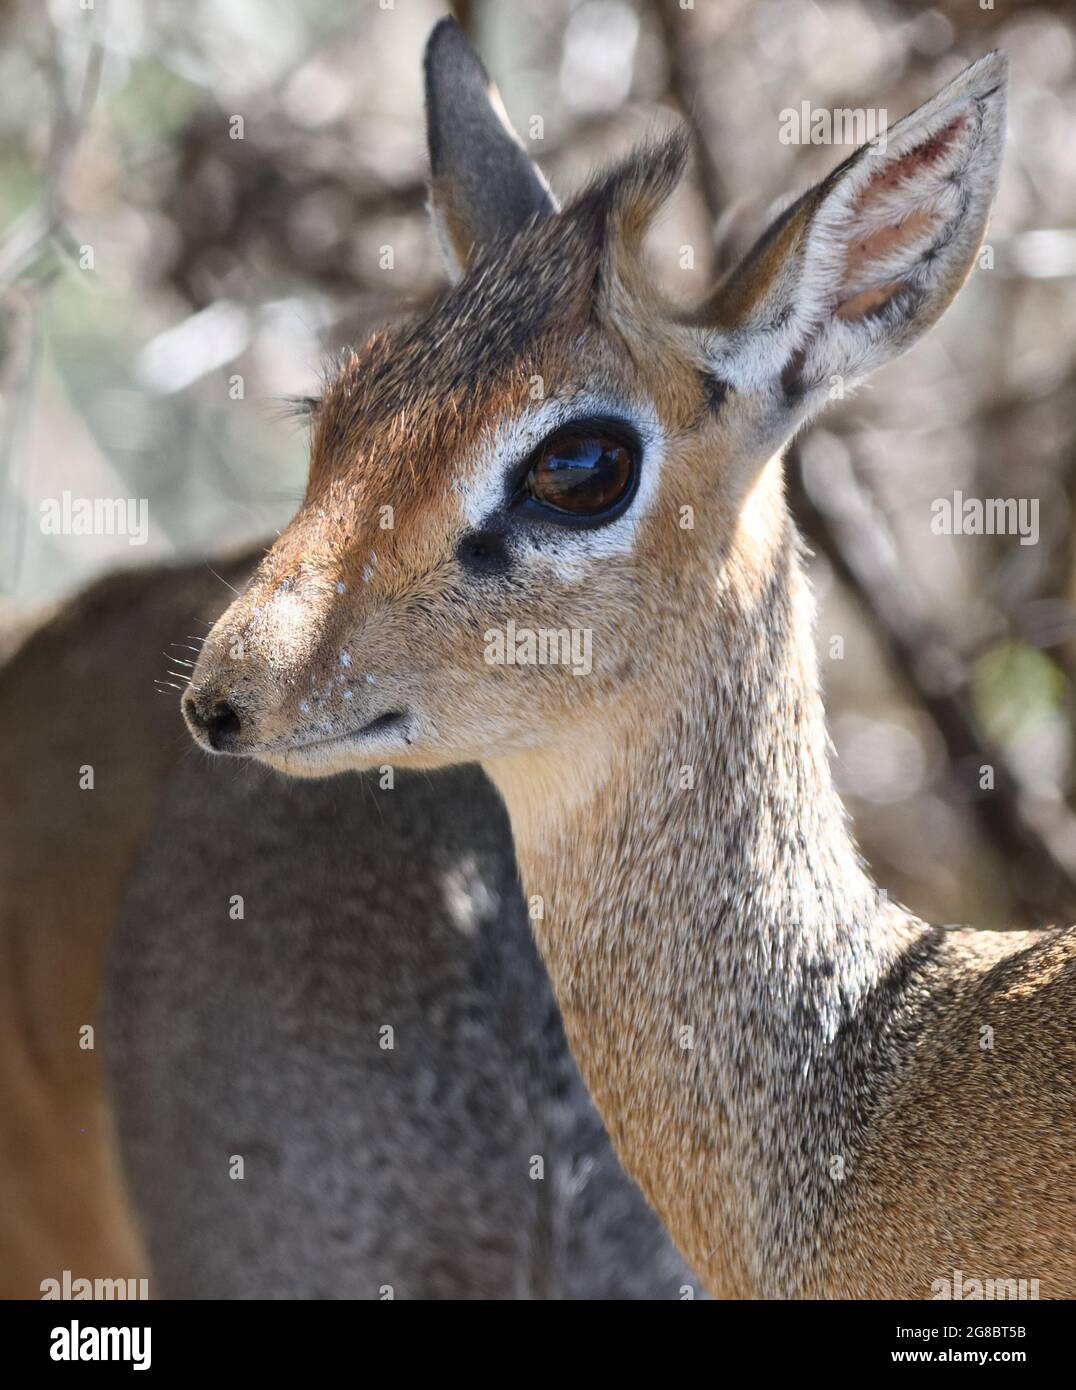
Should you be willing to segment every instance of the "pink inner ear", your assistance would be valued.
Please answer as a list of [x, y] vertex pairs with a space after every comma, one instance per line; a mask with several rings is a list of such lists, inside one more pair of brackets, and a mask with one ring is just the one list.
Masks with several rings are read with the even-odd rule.
[[864, 237], [851, 243], [846, 254], [845, 266], [848, 277], [858, 277], [870, 263], [899, 250], [901, 246], [917, 239], [940, 220], [936, 213], [916, 210], [900, 222], [878, 228]]
[[[857, 198], [851, 210], [851, 229], [877, 198], [913, 183], [917, 175], [930, 168], [951, 150], [967, 120], [967, 113], [957, 116], [947, 125], [921, 144], [886, 165], [871, 178]], [[905, 217], [875, 228], [857, 239], [853, 233], [845, 257], [846, 282], [850, 285], [868, 280], [871, 265], [918, 241], [941, 220], [939, 212], [912, 207]], [[836, 312], [842, 319], [853, 320], [878, 311], [900, 287], [900, 281], [883, 286], [864, 289], [841, 302]], [[914, 188], [909, 188], [910, 201], [914, 201]]]
[[878, 194], [895, 188], [938, 160], [950, 150], [968, 119], [968, 114], [964, 112], [956, 116], [951, 122], [922, 143], [890, 163], [885, 164], [868, 182], [857, 199], [855, 210], [863, 208]]
[[863, 291], [840, 303], [836, 310], [836, 317], [846, 321], [854, 321], [880, 312], [894, 295], [901, 289], [903, 283], [898, 281]]

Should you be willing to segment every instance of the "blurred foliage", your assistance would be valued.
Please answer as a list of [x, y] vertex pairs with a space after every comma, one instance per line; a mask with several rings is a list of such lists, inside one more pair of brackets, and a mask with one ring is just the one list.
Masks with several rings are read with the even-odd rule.
[[1068, 693], [1068, 683], [1063, 673], [1047, 655], [1022, 642], [1004, 642], [984, 652], [975, 665], [972, 684], [977, 718], [988, 738], [999, 745], [1010, 749], [1042, 722], [1051, 718], [1059, 712]]

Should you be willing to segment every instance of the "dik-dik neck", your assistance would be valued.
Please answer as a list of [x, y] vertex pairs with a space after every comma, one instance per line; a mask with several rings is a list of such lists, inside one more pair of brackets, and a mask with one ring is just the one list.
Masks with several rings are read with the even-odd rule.
[[629, 712], [615, 712], [562, 748], [495, 761], [487, 768], [506, 800], [537, 937], [563, 1011], [568, 1036], [615, 1146], [694, 1266], [722, 1294], [786, 1293], [810, 1278], [803, 1257], [835, 1203], [885, 1044], [872, 996], [915, 932], [876, 893], [860, 866], [829, 771], [824, 719], [815, 677], [810, 606], [794, 548], [784, 547], [779, 567], [745, 595], [713, 587], [711, 604], [683, 634], [679, 668]]

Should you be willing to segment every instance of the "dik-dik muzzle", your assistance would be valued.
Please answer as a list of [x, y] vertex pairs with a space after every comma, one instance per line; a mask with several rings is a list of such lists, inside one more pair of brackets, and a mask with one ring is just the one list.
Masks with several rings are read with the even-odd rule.
[[[342, 600], [348, 590], [344, 582], [301, 569], [280, 579], [271, 560], [245, 593], [232, 604], [210, 633], [182, 702], [183, 713], [194, 738], [209, 752], [274, 758], [292, 749], [313, 750], [345, 739], [374, 750], [407, 743], [409, 716], [366, 663], [354, 660], [356, 629], [354, 613]], [[362, 649], [376, 645], [377, 615], [373, 610], [359, 629], [368, 628]]]

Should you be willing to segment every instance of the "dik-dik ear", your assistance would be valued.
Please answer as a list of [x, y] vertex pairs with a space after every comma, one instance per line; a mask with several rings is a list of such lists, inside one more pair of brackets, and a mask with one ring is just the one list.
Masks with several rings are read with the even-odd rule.
[[425, 61], [428, 148], [432, 174], [430, 193], [430, 208], [452, 277], [463, 273], [483, 247], [513, 234], [533, 218], [551, 215], [559, 210], [546, 182], [512, 128], [497, 91], [457, 22], [447, 17], [436, 24], [427, 43]]
[[1007, 61], [996, 51], [972, 65], [935, 97], [850, 158], [779, 217], [695, 319], [706, 327], [705, 350], [715, 376], [737, 391], [770, 394], [780, 414], [796, 422], [829, 397], [834, 377], [848, 387], [907, 348], [939, 318], [967, 277], [980, 246], [997, 183], [1004, 137]]

